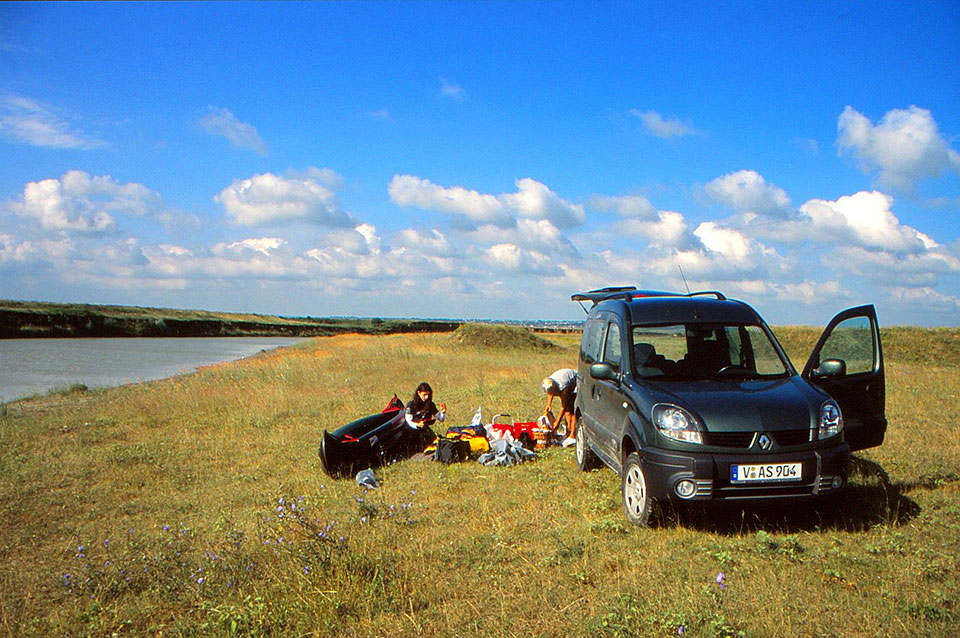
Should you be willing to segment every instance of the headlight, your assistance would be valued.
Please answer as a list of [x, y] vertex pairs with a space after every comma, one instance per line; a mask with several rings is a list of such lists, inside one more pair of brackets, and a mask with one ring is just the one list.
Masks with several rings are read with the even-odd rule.
[[662, 435], [675, 440], [691, 443], [702, 444], [702, 436], [696, 425], [696, 420], [689, 412], [677, 406], [668, 404], [656, 404], [652, 411], [652, 421]]
[[820, 440], [826, 439], [838, 435], [843, 429], [843, 419], [839, 408], [836, 403], [829, 401], [822, 404], [820, 412], [819, 435]]

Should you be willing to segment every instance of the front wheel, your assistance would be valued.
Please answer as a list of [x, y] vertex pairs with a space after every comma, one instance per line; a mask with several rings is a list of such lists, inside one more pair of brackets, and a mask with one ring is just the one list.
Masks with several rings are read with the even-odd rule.
[[623, 468], [621, 480], [621, 491], [624, 510], [626, 517], [630, 523], [643, 527], [649, 526], [654, 503], [651, 498], [639, 455], [635, 451], [626, 458]]
[[576, 459], [579, 469], [585, 472], [595, 468], [599, 465], [599, 459], [590, 448], [586, 440], [586, 436], [583, 424], [582, 419], [578, 418], [575, 433], [575, 449]]

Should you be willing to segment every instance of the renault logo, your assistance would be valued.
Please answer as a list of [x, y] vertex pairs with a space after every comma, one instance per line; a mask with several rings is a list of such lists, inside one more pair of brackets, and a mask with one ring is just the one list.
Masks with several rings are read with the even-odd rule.
[[765, 450], [769, 449], [771, 445], [771, 439], [765, 434], [761, 434], [758, 440], [760, 447]]

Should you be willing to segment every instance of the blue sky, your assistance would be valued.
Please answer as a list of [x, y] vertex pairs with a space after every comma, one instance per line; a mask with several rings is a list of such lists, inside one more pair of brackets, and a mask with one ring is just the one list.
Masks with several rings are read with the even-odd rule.
[[514, 319], [575, 319], [583, 316], [570, 293], [609, 284], [682, 291], [681, 267], [691, 289], [717, 289], [753, 304], [771, 323], [820, 325], [842, 307], [874, 302], [884, 324], [960, 325], [960, 6], [955, 2], [802, 3], [326, 2], [250, 4], [224, 3], [0, 4], [0, 294], [3, 298], [195, 308], [291, 315], [403, 316]]

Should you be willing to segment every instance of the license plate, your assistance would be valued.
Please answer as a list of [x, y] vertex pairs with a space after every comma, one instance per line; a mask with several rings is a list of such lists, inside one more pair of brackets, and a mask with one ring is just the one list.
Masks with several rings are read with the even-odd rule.
[[802, 463], [797, 463], [765, 464], [755, 464], [731, 465], [731, 482], [737, 483], [748, 482], [775, 481], [801, 481]]

